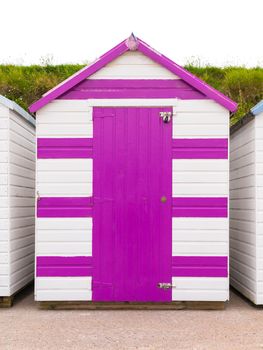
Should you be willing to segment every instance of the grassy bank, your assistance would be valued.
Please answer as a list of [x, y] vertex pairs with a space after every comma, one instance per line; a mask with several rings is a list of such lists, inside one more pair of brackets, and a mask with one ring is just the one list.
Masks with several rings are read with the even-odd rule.
[[[49, 65], [41, 66], [37, 65], [29, 66], [0, 65], [0, 94], [1, 94], [15, 101], [26, 110], [30, 104], [41, 97], [41, 95], [83, 67], [83, 65]], [[208, 66], [206, 67], [199, 67], [192, 65], [187, 65], [185, 68], [228, 96], [239, 104], [239, 109], [234, 119], [236, 121], [247, 112], [254, 105], [263, 98], [263, 68], [259, 67], [254, 68], [234, 67], [229, 67], [221, 68]]]

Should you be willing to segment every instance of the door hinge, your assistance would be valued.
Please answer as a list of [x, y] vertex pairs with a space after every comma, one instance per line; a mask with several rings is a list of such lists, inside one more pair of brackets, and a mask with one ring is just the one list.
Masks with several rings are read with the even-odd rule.
[[171, 284], [172, 283], [158, 283], [157, 287], [161, 289], [165, 289], [176, 288], [176, 286]]

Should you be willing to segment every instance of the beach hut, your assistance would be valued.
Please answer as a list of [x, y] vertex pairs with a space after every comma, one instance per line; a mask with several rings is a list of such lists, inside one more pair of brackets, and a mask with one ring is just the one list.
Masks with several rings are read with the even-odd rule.
[[259, 305], [263, 303], [263, 100], [251, 109], [249, 113], [231, 128], [231, 142], [230, 165], [231, 170], [230, 179], [230, 249], [231, 285], [254, 303]]
[[229, 112], [235, 112], [237, 104], [137, 38], [132, 35], [92, 63], [47, 93], [30, 107], [30, 111], [36, 114], [37, 144], [36, 187], [38, 196], [36, 218], [36, 283], [35, 296], [41, 305], [59, 305], [59, 301], [83, 301], [92, 306], [108, 303], [155, 303], [159, 305], [175, 305], [177, 301], [198, 302], [224, 302], [229, 298], [228, 267], [229, 234], [228, 227], [228, 154]]
[[34, 253], [35, 215], [34, 211], [35, 201], [35, 122], [33, 117], [12, 101], [0, 95], [0, 306], [11, 306], [14, 294], [24, 287], [34, 279]]

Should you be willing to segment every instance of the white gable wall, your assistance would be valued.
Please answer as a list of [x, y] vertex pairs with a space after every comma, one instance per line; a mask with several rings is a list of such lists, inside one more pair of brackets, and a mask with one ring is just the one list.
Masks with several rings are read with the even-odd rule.
[[178, 77], [162, 66], [149, 58], [142, 53], [138, 51], [133, 52], [129, 51], [120, 56], [92, 75], [87, 79], [180, 79]]

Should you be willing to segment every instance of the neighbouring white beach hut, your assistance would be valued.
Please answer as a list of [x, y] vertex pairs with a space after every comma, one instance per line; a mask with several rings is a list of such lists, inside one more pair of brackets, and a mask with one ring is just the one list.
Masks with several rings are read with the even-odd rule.
[[34, 224], [35, 220], [34, 216], [35, 180], [35, 119], [14, 102], [0, 95], [0, 306], [11, 306], [13, 295], [33, 280], [34, 274]]
[[222, 305], [229, 297], [228, 262], [229, 243], [228, 216], [229, 164], [228, 155], [229, 116], [238, 106], [221, 93], [132, 35], [91, 64], [48, 92], [30, 107], [30, 111], [36, 114], [37, 144], [36, 187], [38, 194], [36, 217], [36, 272], [35, 299], [43, 304], [56, 306], [58, 302], [81, 301], [92, 304], [104, 303], [156, 303], [170, 305], [183, 301], [212, 302]]
[[245, 116], [238, 123], [231, 127], [230, 158], [230, 256], [230, 273], [232, 286], [257, 305], [263, 304], [263, 99]]

